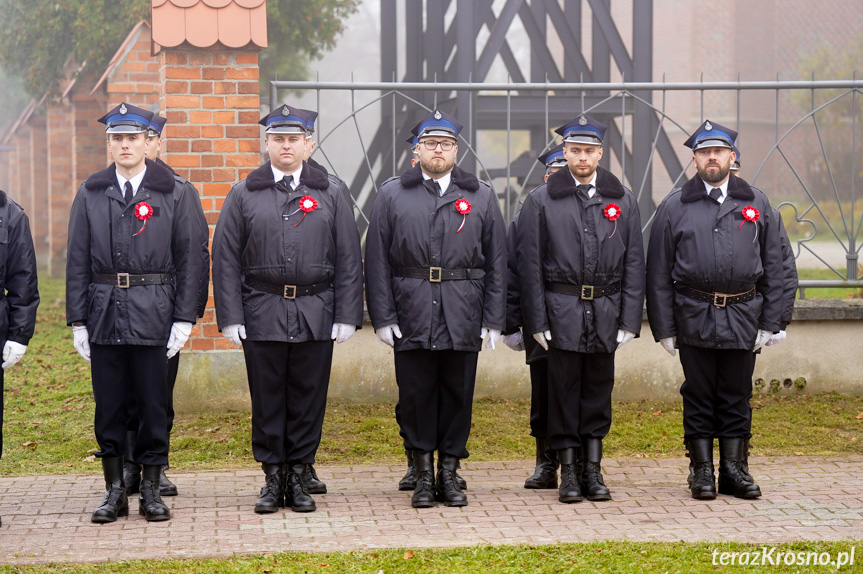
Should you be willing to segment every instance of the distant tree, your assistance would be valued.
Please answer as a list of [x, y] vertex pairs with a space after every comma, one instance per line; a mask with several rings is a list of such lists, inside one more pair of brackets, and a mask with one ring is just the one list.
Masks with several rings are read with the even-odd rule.
[[[135, 23], [150, 16], [150, 0], [0, 0], [0, 65], [8, 74], [20, 77], [29, 93], [40, 96], [46, 92], [56, 93], [65, 75], [65, 64], [69, 61], [86, 65], [79, 73], [101, 72]], [[261, 54], [261, 78], [266, 81], [278, 75], [279, 79], [303, 79], [307, 73], [309, 62], [334, 45], [336, 37], [343, 31], [343, 20], [355, 11], [358, 0], [267, 0], [269, 48]]]

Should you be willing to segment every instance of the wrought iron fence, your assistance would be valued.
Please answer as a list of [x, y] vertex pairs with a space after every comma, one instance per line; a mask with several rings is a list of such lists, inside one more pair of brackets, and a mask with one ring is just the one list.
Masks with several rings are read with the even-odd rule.
[[377, 187], [409, 165], [411, 153], [405, 140], [413, 123], [436, 106], [454, 113], [465, 125], [460, 142], [459, 164], [490, 183], [500, 199], [505, 218], [509, 219], [527, 192], [542, 181], [545, 169], [533, 159], [557, 143], [553, 129], [583, 111], [609, 124], [602, 165], [616, 173], [637, 196], [646, 234], [658, 201], [687, 178], [692, 153], [681, 145], [690, 132], [706, 118], [740, 131], [742, 177], [765, 192], [783, 214], [799, 264], [817, 268], [831, 278], [800, 280], [801, 298], [808, 288], [838, 287], [863, 288], [863, 266], [859, 265], [863, 203], [858, 197], [857, 180], [863, 173], [857, 146], [863, 134], [861, 100], [862, 81], [855, 79], [828, 81], [687, 82], [535, 83], [304, 82], [272, 81], [270, 102], [279, 102], [279, 90], [291, 91], [291, 99], [319, 111], [315, 159], [349, 184], [360, 230], [364, 233]]

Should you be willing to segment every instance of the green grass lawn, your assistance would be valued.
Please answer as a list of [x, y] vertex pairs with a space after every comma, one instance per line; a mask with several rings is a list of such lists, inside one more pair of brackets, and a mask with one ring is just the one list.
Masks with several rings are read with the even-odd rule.
[[[805, 298], [859, 298], [863, 297], [863, 289], [857, 288], [807, 288], [805, 291]], [[798, 280], [841, 280], [842, 278], [828, 268], [821, 269], [798, 269]], [[844, 272], [844, 268], [839, 270]]]

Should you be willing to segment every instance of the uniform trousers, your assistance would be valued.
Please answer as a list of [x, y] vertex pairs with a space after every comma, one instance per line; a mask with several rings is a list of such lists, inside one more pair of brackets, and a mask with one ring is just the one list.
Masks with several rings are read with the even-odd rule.
[[[174, 356], [168, 359], [167, 368], [167, 379], [169, 391], [169, 398], [167, 412], [167, 416], [168, 420], [167, 429], [169, 437], [172, 430], [175, 414], [173, 404], [173, 394], [177, 378], [180, 352], [178, 351]], [[129, 422], [127, 427], [129, 431], [137, 431], [139, 424], [137, 410], [137, 405], [134, 401], [130, 401], [129, 408]]]
[[466, 446], [470, 431], [478, 352], [447, 350], [434, 351], [421, 349], [394, 352], [401, 417], [401, 428], [405, 436], [405, 444], [420, 452], [437, 452], [461, 459], [469, 457]]
[[548, 354], [548, 442], [550, 448], [558, 451], [569, 448], [580, 448], [583, 438], [604, 438], [610, 429], [611, 421], [611, 395], [614, 383], [614, 353], [582, 353], [549, 347]]
[[139, 419], [138, 436], [133, 455], [137, 465], [167, 465], [169, 446], [167, 428], [167, 414], [170, 395], [167, 382], [167, 359], [165, 346], [123, 345], [105, 345], [91, 344], [91, 371], [93, 391], [96, 404], [95, 415], [95, 432], [100, 451], [96, 456], [109, 458], [123, 456], [128, 425], [128, 409], [130, 402], [136, 402]]
[[5, 402], [4, 395], [4, 377], [5, 371], [2, 369], [0, 369], [0, 458], [2, 458], [3, 448], [3, 414]]
[[256, 461], [271, 464], [312, 464], [321, 439], [332, 360], [333, 340], [292, 343], [272, 341], [253, 341], [245, 340], [243, 347], [250, 390], [252, 411], [252, 450]]
[[542, 439], [547, 438], [548, 430], [548, 363], [547, 359], [539, 359], [529, 364], [529, 368], [531, 384], [531, 394], [530, 417], [529, 422], [531, 431], [530, 435], [536, 438]]
[[680, 360], [684, 372], [685, 380], [679, 391], [683, 399], [683, 415], [684, 435], [685, 439], [708, 438], [751, 438], [751, 415], [752, 379], [755, 363], [755, 354], [749, 349], [715, 349], [679, 344]]

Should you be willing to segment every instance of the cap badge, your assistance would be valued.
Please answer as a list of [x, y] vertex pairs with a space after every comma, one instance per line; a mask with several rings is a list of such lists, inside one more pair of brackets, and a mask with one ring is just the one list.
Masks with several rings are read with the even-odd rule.
[[127, 112], [127, 108], [126, 108], [124, 103], [120, 105], [119, 112], [121, 114], [126, 114]]
[[442, 119], [442, 116], [440, 111], [439, 110], [435, 110], [434, 116], [433, 116], [435, 120], [439, 120]]
[[290, 115], [290, 111], [287, 105], [284, 105], [282, 111], [282, 115], [286, 116]]
[[578, 124], [582, 126], [583, 126], [587, 124], [586, 116], [582, 115], [579, 117]]
[[705, 123], [705, 130], [710, 131], [714, 128], [713, 127], [710, 123], [709, 121]]

